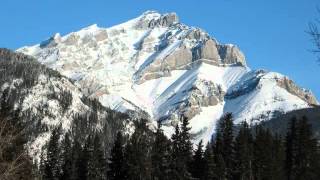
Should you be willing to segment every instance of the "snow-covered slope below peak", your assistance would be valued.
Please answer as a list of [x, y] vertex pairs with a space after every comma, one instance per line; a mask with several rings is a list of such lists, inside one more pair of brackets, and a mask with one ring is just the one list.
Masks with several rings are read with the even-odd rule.
[[273, 72], [269, 72], [262, 70], [258, 70], [256, 71], [251, 71], [245, 75], [235, 84], [229, 89], [225, 97], [225, 103], [224, 112], [233, 112], [236, 122], [246, 121], [249, 123], [257, 123], [261, 121], [270, 119], [278, 115], [277, 113], [285, 113], [297, 109], [309, 107], [318, 103], [310, 91], [305, 91], [295, 85], [291, 87], [285, 87], [282, 82], [293, 82], [287, 78], [287, 77], [281, 74]]
[[[176, 124], [181, 116], [185, 116], [191, 119], [192, 131], [197, 138], [203, 138], [212, 132], [213, 125], [223, 112], [234, 112], [236, 123], [243, 120], [262, 119], [266, 120], [277, 112], [283, 112], [311, 106], [318, 103], [312, 94], [297, 86], [288, 78], [279, 74], [262, 71], [251, 71], [247, 65], [245, 57], [237, 46], [229, 44], [221, 44], [202, 29], [188, 26], [180, 22], [178, 16], [174, 13], [161, 14], [154, 11], [147, 11], [138, 17], [118, 25], [108, 28], [103, 28], [93, 25], [78, 31], [63, 36], [56, 34], [51, 38], [37, 45], [18, 49], [18, 51], [36, 57], [40, 62], [73, 80], [85, 95], [98, 99], [105, 106], [118, 111], [124, 112], [130, 110], [147, 112], [151, 119], [163, 121], [169, 134], [172, 125]], [[198, 120], [207, 116], [204, 120]], [[208, 117], [210, 115], [218, 117]]]
[[125, 92], [132, 88], [133, 85], [156, 79], [163, 77], [170, 77], [173, 70], [186, 70], [191, 69], [199, 63], [203, 63], [213, 64], [217, 66], [241, 63], [245, 64], [244, 57], [237, 47], [230, 45], [220, 45], [205, 32], [197, 28], [189, 27], [180, 23], [175, 13], [162, 14], [152, 11], [148, 11], [140, 16], [127, 22], [108, 28], [101, 28], [96, 25], [92, 25], [77, 32], [73, 32], [64, 36], [57, 34], [45, 41], [37, 45], [18, 49], [18, 51], [34, 56], [42, 63], [53, 69], [57, 70], [62, 74], [76, 81], [80, 88], [88, 95], [97, 98], [106, 106], [122, 111], [129, 109], [136, 109], [122, 96], [127, 95], [119, 92]]

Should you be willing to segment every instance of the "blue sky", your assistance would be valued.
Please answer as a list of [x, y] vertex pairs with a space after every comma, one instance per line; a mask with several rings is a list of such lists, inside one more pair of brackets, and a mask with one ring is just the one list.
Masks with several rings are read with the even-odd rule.
[[202, 28], [222, 43], [230, 43], [238, 45], [245, 54], [249, 65], [253, 69], [260, 68], [280, 72], [290, 77], [301, 86], [312, 90], [320, 100], [320, 65], [316, 61], [316, 56], [310, 52], [313, 46], [307, 33], [308, 23], [318, 16], [316, 9], [320, 4], [319, 0], [199, 0], [195, 1], [187, 0], [98, 0], [1, 0], [0, 16], [1, 20], [0, 33], [0, 47], [15, 49], [22, 46], [36, 44], [57, 32], [64, 34], [95, 23], [103, 27], [111, 26], [133, 18], [148, 10], [156, 10], [160, 12], [176, 12], [183, 23]]

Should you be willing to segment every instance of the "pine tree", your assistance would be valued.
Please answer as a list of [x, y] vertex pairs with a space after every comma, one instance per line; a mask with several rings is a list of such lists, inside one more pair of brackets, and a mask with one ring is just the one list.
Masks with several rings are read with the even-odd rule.
[[255, 179], [272, 179], [273, 177], [272, 164], [273, 166], [273, 156], [272, 152], [273, 144], [273, 139], [272, 135], [268, 129], [264, 129], [260, 126], [258, 126], [256, 130], [256, 137], [254, 143], [254, 153], [253, 170]]
[[170, 142], [164, 134], [162, 129], [161, 128], [161, 124], [159, 121], [157, 130], [155, 134], [155, 139], [152, 146], [151, 158], [152, 162], [152, 179], [157, 180], [169, 180], [169, 173], [170, 169], [169, 165], [170, 157]]
[[191, 140], [190, 133], [191, 127], [189, 127], [189, 122], [188, 118], [183, 116], [182, 119], [181, 134], [180, 132], [181, 142], [181, 150], [182, 156], [187, 167], [189, 167], [192, 160], [193, 149]]
[[152, 135], [146, 124], [146, 120], [139, 120], [141, 121], [136, 121], [135, 128], [135, 130], [126, 146], [125, 154], [126, 160], [126, 168], [128, 175], [127, 179], [144, 179], [148, 180], [151, 179], [151, 152], [150, 154], [151, 149], [150, 148]]
[[234, 169], [235, 175], [235, 179], [244, 180], [253, 180], [252, 164], [253, 162], [253, 139], [250, 128], [246, 122], [243, 122], [241, 125], [240, 130], [235, 140], [235, 165]]
[[286, 173], [287, 179], [290, 180], [295, 179], [296, 175], [296, 170], [297, 166], [296, 162], [298, 153], [298, 144], [297, 125], [297, 121], [296, 117], [293, 117], [290, 121], [289, 126], [288, 124], [289, 129], [287, 130], [286, 141], [286, 165], [285, 163]]
[[60, 178], [60, 180], [67, 180], [71, 179], [72, 173], [72, 149], [70, 137], [69, 133], [66, 133], [64, 139], [63, 144], [62, 142], [63, 148], [62, 153], [63, 151], [62, 158], [62, 174]]
[[197, 146], [197, 148], [194, 154], [193, 159], [191, 165], [191, 169], [192, 177], [199, 179], [203, 179], [205, 170], [205, 162], [204, 157], [203, 146], [202, 139]]
[[217, 179], [223, 180], [227, 179], [227, 169], [224, 157], [223, 150], [223, 139], [220, 131], [217, 131], [215, 140], [213, 148], [213, 153], [215, 165], [214, 174], [219, 178]]
[[92, 169], [89, 169], [88, 175], [88, 179], [106, 180], [106, 161], [102, 147], [101, 141], [98, 134], [96, 134], [94, 138], [92, 155], [89, 157], [91, 157], [89, 160], [89, 164], [91, 164]]
[[212, 180], [217, 179], [216, 173], [216, 168], [214, 154], [213, 149], [213, 142], [211, 142], [207, 144], [204, 154], [204, 173], [201, 179], [202, 180]]
[[182, 179], [182, 177], [180, 174], [180, 168], [181, 170], [183, 166], [181, 165], [180, 156], [180, 129], [178, 125], [176, 125], [175, 129], [175, 133], [171, 136], [172, 146], [170, 154], [170, 178], [173, 179]]
[[84, 180], [88, 179], [88, 174], [89, 166], [88, 168], [89, 163], [89, 159], [92, 158], [91, 155], [91, 145], [92, 143], [91, 136], [88, 136], [86, 140], [85, 144], [80, 153], [79, 160], [78, 158], [76, 162], [77, 170], [78, 179]]
[[228, 113], [222, 117], [219, 124], [218, 130], [216, 135], [216, 139], [214, 152], [216, 168], [216, 174], [222, 179], [232, 179], [233, 175], [234, 159], [234, 148], [233, 125], [232, 114]]
[[320, 178], [319, 173], [319, 157], [318, 150], [317, 141], [313, 136], [313, 134], [311, 126], [308, 122], [308, 120], [305, 116], [298, 122], [297, 126], [298, 144], [297, 152], [298, 151], [296, 162], [297, 167], [296, 170], [297, 175], [296, 178], [299, 179], [308, 179], [313, 180], [318, 179]]
[[122, 134], [120, 131], [117, 134], [114, 144], [113, 148], [112, 148], [110, 157], [109, 161], [110, 163], [109, 162], [108, 178], [111, 180], [120, 180], [125, 179], [124, 164], [124, 144]]
[[178, 125], [176, 127], [175, 132], [172, 136], [172, 141], [171, 162], [171, 171], [170, 175], [172, 179], [189, 179], [191, 178], [191, 174], [189, 170], [192, 159], [192, 145], [189, 130], [190, 132], [189, 122], [187, 118], [186, 117], [182, 117], [182, 121], [181, 132]]
[[83, 149], [80, 143], [77, 139], [75, 139], [72, 148], [72, 160], [73, 158], [72, 165], [72, 173], [71, 178], [72, 180], [76, 180], [80, 178], [81, 177], [82, 169], [81, 170], [82, 156], [83, 156], [82, 153]]
[[272, 152], [272, 179], [277, 180], [281, 180], [285, 179], [285, 154], [284, 145], [282, 137], [277, 134], [276, 133], [273, 137]]
[[45, 162], [44, 174], [44, 178], [47, 179], [57, 180], [60, 176], [60, 162], [61, 162], [59, 158], [60, 156], [59, 152], [60, 154], [59, 140], [61, 132], [61, 126], [58, 126], [60, 127], [54, 129], [52, 132], [50, 139], [48, 143], [47, 154]]

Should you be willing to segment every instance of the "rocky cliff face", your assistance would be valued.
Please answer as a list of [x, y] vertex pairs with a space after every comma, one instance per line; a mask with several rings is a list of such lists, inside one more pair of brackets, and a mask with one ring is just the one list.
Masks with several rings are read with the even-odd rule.
[[228, 44], [221, 44], [202, 29], [188, 26], [180, 22], [178, 16], [174, 13], [162, 14], [152, 11], [148, 11], [140, 16], [122, 24], [108, 28], [102, 28], [93, 25], [76, 32], [61, 36], [57, 34], [42, 43], [33, 46], [20, 48], [18, 51], [35, 57], [42, 63], [49, 67], [58, 71], [74, 81], [79, 88], [87, 95], [93, 98], [97, 98], [105, 106], [123, 112], [130, 110], [137, 111], [145, 111], [155, 123], [159, 119], [165, 124], [164, 128], [167, 135], [172, 132], [172, 124], [177, 123], [182, 115], [191, 119], [192, 130], [197, 140], [201, 139], [208, 140], [215, 128], [216, 121], [224, 112], [233, 112], [237, 122], [244, 121], [257, 122], [267, 120], [278, 112], [284, 112], [307, 107], [318, 103], [311, 93], [300, 88], [283, 75], [262, 70], [252, 71], [248, 68], [244, 55], [237, 46]]

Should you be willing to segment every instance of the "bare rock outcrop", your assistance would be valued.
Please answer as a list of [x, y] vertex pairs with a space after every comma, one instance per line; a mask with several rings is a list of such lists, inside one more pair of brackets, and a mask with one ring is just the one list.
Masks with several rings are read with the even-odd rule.
[[194, 48], [193, 53], [193, 59], [194, 61], [199, 60], [204, 60], [204, 62], [209, 62], [207, 63], [218, 65], [220, 60], [220, 56], [217, 48], [217, 44], [213, 39], [209, 39], [204, 42], [204, 43], [199, 45]]
[[215, 106], [216, 105], [220, 102], [222, 102], [225, 94], [220, 85], [215, 84], [212, 82], [204, 80], [197, 80], [190, 90], [190, 94], [188, 99], [184, 102], [180, 104], [179, 108], [176, 110], [180, 113], [177, 114], [182, 114], [186, 117], [190, 119], [201, 112], [201, 107]]
[[244, 55], [237, 46], [231, 45], [218, 45], [218, 49], [221, 59], [221, 63], [224, 64], [237, 64], [245, 66], [246, 64], [245, 57]]
[[158, 27], [159, 26], [166, 27], [170, 27], [170, 26], [179, 22], [179, 18], [176, 13], [169, 13], [162, 15], [158, 18], [151, 18], [150, 20], [148, 16], [154, 14], [156, 17], [157, 13], [153, 11], [149, 11], [145, 13], [144, 12], [144, 17], [140, 19], [140, 21], [136, 24], [136, 28], [138, 29], [142, 29]]
[[108, 38], [108, 34], [106, 30], [103, 30], [99, 31], [99, 32], [95, 34], [95, 39], [98, 41], [102, 41], [107, 39]]
[[285, 77], [284, 78], [278, 79], [277, 80], [277, 85], [285, 89], [290, 93], [294, 95], [295, 95], [300, 98], [306, 102], [310, 105], [317, 105], [318, 103], [315, 97], [311, 92], [306, 90], [299, 87], [291, 80]]
[[67, 38], [63, 43], [67, 45], [76, 45], [78, 42], [80, 38], [80, 36], [73, 33], [74, 34], [69, 35], [69, 37], [67, 37]]
[[180, 69], [184, 69], [189, 65], [192, 63], [192, 54], [191, 50], [184, 46], [181, 47], [170, 54], [164, 57], [155, 57], [156, 59], [150, 64], [141, 72], [140, 71], [140, 76], [139, 83], [142, 83], [148, 80], [166, 76], [170, 76], [170, 71]]

